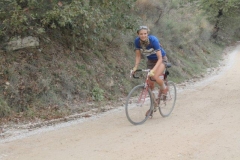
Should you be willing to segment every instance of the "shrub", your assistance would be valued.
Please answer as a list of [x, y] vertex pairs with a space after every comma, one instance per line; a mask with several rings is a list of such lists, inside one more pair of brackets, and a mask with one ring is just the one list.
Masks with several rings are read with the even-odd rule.
[[93, 100], [98, 101], [102, 101], [104, 99], [104, 95], [102, 94], [104, 94], [104, 90], [103, 90], [100, 88], [96, 86], [95, 86], [92, 91], [92, 96]]
[[3, 0], [0, 3], [0, 20], [3, 22], [0, 26], [0, 36], [9, 35], [7, 36], [33, 34], [40, 35], [46, 32], [52, 32], [56, 30], [59, 37], [63, 33], [71, 37], [72, 41], [69, 41], [75, 46], [77, 42], [83, 45], [87, 45], [92, 47], [99, 41], [108, 41], [102, 33], [107, 32], [113, 36], [116, 35], [125, 30], [133, 28], [135, 21], [135, 19], [130, 12], [134, 5], [134, 0], [113, 1], [109, 0], [105, 1], [97, 1], [92, 0], [88, 1], [70, 0], [65, 0], [61, 1], [55, 0], [50, 1], [26, 0], [15, 0], [11, 1], [7, 0]]
[[2, 97], [0, 97], [0, 118], [6, 116], [10, 114], [10, 108]]

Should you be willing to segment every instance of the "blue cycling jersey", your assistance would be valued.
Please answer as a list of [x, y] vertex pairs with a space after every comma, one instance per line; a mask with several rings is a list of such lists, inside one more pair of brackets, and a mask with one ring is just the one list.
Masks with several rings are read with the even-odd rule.
[[134, 44], [135, 42], [135, 50], [140, 50], [143, 55], [144, 55], [150, 60], [156, 60], [158, 59], [156, 53], [156, 51], [160, 50], [162, 54], [162, 57], [166, 56], [166, 53], [164, 49], [160, 46], [160, 42], [157, 37], [156, 37], [152, 35], [148, 35], [150, 44], [145, 48], [141, 47], [140, 40], [140, 38], [138, 37], [136, 38]]

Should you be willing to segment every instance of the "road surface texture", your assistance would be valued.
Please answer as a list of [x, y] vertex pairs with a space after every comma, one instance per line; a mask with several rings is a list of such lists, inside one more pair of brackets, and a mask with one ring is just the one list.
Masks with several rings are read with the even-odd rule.
[[233, 49], [225, 58], [224, 67], [221, 67], [217, 73], [202, 79], [201, 81], [178, 90], [177, 102], [175, 108], [170, 116], [166, 118], [161, 117], [157, 111], [153, 118], [146, 121], [143, 125], [135, 126], [129, 123], [125, 115], [124, 106], [107, 112], [99, 116], [94, 117], [68, 125], [57, 127], [43, 131], [40, 130], [26, 136], [0, 141], [0, 160], [240, 160], [240, 57], [240, 46]]

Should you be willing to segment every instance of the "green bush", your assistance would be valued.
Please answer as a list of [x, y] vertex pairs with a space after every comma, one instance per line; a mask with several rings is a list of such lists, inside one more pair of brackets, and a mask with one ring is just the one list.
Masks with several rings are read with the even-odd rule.
[[61, 1], [55, 0], [50, 1], [40, 0], [15, 0], [11, 1], [7, 0], [2, 0], [0, 3], [0, 20], [3, 22], [0, 26], [0, 36], [28, 35], [30, 34], [41, 35], [45, 32], [47, 33], [55, 31], [54, 33], [59, 36], [63, 33], [70, 36], [72, 40], [69, 40], [75, 48], [76, 43], [80, 43], [83, 45], [87, 45], [92, 47], [100, 41], [104, 41], [109, 42], [109, 38], [107, 38], [101, 33], [106, 32], [113, 37], [123, 31], [132, 28], [135, 22], [135, 18], [131, 15], [131, 10], [134, 6], [134, 0], [112, 1], [113, 0], [97, 1], [93, 1], [65, 0]]
[[92, 96], [93, 100], [97, 101], [101, 101], [104, 100], [104, 90], [100, 88], [95, 86], [92, 91]]
[[0, 118], [6, 116], [8, 116], [10, 113], [10, 107], [8, 106], [6, 101], [1, 97], [0, 98]]

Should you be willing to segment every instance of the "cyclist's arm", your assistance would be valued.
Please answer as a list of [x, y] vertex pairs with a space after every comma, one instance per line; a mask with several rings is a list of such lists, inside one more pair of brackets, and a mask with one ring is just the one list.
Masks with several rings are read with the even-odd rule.
[[135, 51], [136, 55], [135, 62], [135, 67], [138, 68], [139, 62], [140, 64], [141, 56], [140, 50], [136, 49]]

